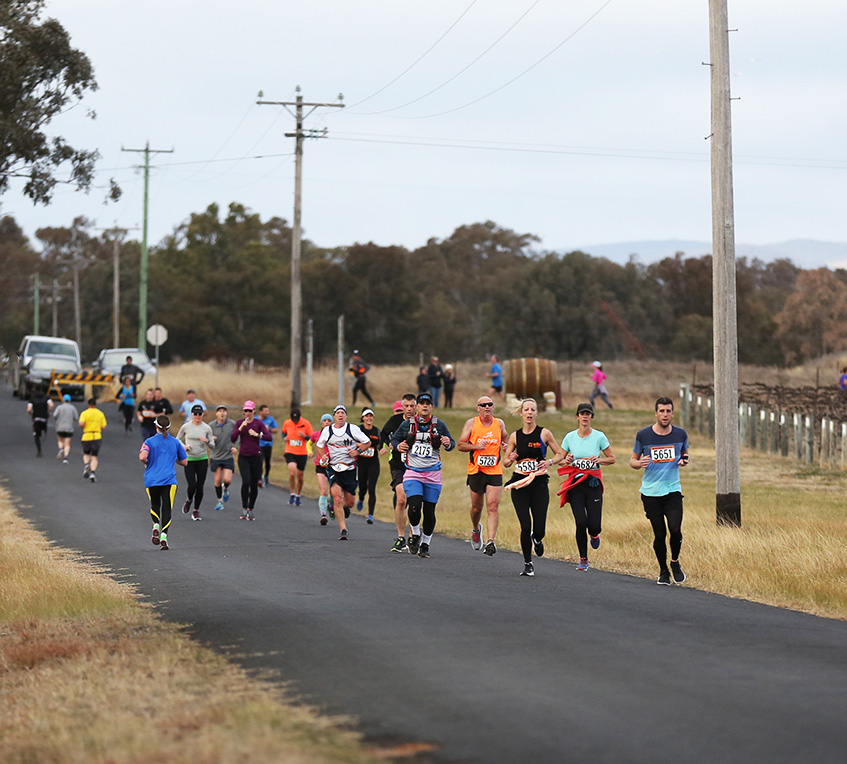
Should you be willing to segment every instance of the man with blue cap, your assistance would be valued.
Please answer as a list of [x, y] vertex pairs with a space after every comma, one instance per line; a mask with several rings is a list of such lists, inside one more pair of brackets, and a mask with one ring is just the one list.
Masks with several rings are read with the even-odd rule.
[[53, 414], [57, 434], [58, 448], [57, 459], [62, 459], [62, 463], [67, 465], [75, 425], [79, 417], [79, 413], [75, 406], [71, 403], [71, 396], [68, 394], [64, 394], [62, 403], [54, 409]]

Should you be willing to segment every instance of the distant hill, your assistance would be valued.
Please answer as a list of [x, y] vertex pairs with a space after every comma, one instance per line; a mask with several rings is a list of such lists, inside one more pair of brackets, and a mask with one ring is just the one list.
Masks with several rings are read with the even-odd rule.
[[[774, 244], [756, 245], [736, 243], [736, 257], [755, 258], [767, 262], [782, 258], [789, 259], [797, 266], [806, 269], [822, 267], [847, 268], [847, 243], [827, 242], [804, 239], [798, 239]], [[563, 252], [579, 250], [596, 257], [604, 257], [615, 262], [625, 263], [633, 253], [641, 263], [653, 263], [682, 251], [686, 256], [697, 257], [711, 253], [712, 247], [711, 242], [682, 240], [644, 241], [586, 245], [558, 251]]]

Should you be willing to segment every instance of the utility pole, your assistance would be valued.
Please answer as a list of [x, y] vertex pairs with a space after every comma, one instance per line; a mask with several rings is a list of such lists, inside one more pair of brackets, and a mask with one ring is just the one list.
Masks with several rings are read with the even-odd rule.
[[127, 234], [129, 230], [138, 230], [122, 228], [116, 225], [108, 229], [100, 228], [104, 233], [112, 236], [113, 252], [112, 250], [113, 262], [113, 347], [120, 347], [120, 272], [120, 263], [119, 263], [121, 239]]
[[[298, 85], [296, 89], [296, 102], [256, 101], [260, 105], [276, 105], [285, 107], [296, 119], [296, 131], [284, 135], [296, 138], [295, 151], [295, 177], [294, 216], [292, 236], [291, 279], [291, 407], [299, 406], [301, 401], [302, 303], [302, 293], [300, 271], [301, 229], [303, 137], [317, 138], [326, 136], [327, 131], [303, 130], [303, 119], [316, 109], [322, 107], [330, 107], [343, 108], [342, 95], [339, 93], [338, 103], [316, 103], [304, 102]], [[305, 116], [303, 111], [304, 107], [311, 107]], [[295, 107], [295, 112], [291, 112], [290, 106]], [[259, 99], [263, 95], [260, 90]]]
[[120, 150], [128, 152], [144, 152], [144, 187], [143, 210], [143, 225], [139, 289], [139, 310], [138, 347], [142, 350], [146, 348], [147, 314], [147, 287], [148, 265], [148, 214], [150, 157], [151, 153], [173, 153], [175, 149], [165, 150], [150, 150], [148, 140], [144, 149], [127, 149], [122, 146]]
[[709, 0], [711, 76], [711, 169], [713, 237], [713, 327], [714, 361], [716, 486], [716, 512], [718, 524], [741, 526], [737, 337], [737, 306], [732, 159], [731, 109], [727, 0]]
[[33, 279], [34, 316], [34, 335], [40, 335], [40, 274], [35, 272]]

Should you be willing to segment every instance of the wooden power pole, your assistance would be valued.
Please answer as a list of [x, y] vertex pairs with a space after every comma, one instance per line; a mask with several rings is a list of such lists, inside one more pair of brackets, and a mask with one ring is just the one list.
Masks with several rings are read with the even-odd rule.
[[737, 337], [737, 307], [731, 128], [731, 108], [727, 0], [709, 0], [711, 76], [711, 165], [713, 244], [713, 317], [716, 481], [716, 513], [718, 524], [741, 525]]
[[[295, 107], [296, 132], [284, 135], [296, 138], [295, 151], [295, 178], [294, 215], [292, 235], [291, 278], [291, 352], [290, 356], [291, 370], [291, 407], [299, 406], [302, 398], [301, 391], [302, 321], [302, 292], [300, 271], [301, 259], [301, 227], [303, 138], [308, 137], [318, 138], [326, 135], [326, 131], [303, 130], [303, 119], [319, 107], [334, 107], [343, 108], [342, 98], [339, 94], [339, 103], [304, 103], [299, 86], [296, 87], [297, 96], [295, 102], [256, 101], [261, 105], [282, 105], [290, 112], [289, 106]], [[310, 107], [309, 112], [304, 116], [303, 107]]]

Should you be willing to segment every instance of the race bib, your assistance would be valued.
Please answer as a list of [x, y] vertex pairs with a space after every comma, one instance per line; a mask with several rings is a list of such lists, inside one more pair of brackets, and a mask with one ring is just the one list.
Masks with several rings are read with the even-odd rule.
[[342, 472], [347, 471], [351, 469], [354, 469], [354, 465], [350, 465], [341, 463], [335, 465], [331, 465], [331, 469], [335, 472]]
[[373, 457], [375, 452], [373, 448], [370, 448], [361, 453], [361, 456], [367, 458], [371, 458]]
[[416, 456], [426, 458], [431, 458], [433, 454], [433, 450], [431, 444], [417, 441], [411, 446], [410, 453]]
[[575, 468], [582, 470], [589, 470], [596, 469], [598, 466], [591, 459], [583, 458], [581, 459], [575, 459], [572, 464]]
[[533, 472], [537, 470], [539, 466], [538, 462], [536, 460], [526, 459], [516, 463], [515, 468], [518, 471], [527, 474]]
[[652, 462], [662, 462], [664, 463], [676, 461], [675, 448], [671, 446], [660, 447], [656, 446], [650, 448], [650, 456]]
[[477, 457], [477, 463], [479, 467], [494, 467], [497, 463], [497, 457], [492, 455], [482, 455]]
[[295, 447], [299, 447], [303, 445], [303, 441], [301, 440], [294, 440], [290, 439], [289, 441], [289, 445]]

